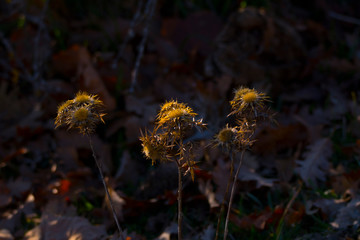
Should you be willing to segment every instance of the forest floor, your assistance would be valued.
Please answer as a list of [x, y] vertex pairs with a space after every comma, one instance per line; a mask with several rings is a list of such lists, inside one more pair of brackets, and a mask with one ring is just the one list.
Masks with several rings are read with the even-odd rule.
[[[188, 139], [194, 142], [196, 167], [193, 182], [188, 173], [183, 180], [183, 239], [214, 239], [220, 209], [230, 172], [230, 156], [213, 142], [222, 127], [234, 125], [229, 102], [234, 96], [234, 90], [242, 86], [252, 88], [267, 95], [271, 101], [266, 103], [275, 114], [276, 122], [258, 125], [253, 136], [254, 145], [245, 153], [231, 210], [228, 239], [348, 239], [359, 239], [360, 201], [360, 14], [360, 2], [347, 0], [311, 1], [230, 0], [114, 1], [7, 0], [0, 2], [0, 240], [117, 239], [117, 230], [87, 138], [76, 131], [53, 127], [58, 106], [81, 90], [99, 96], [105, 107], [104, 124], [99, 124], [92, 136], [96, 154], [103, 164], [105, 178], [117, 211], [119, 222], [129, 240], [156, 239], [177, 239], [177, 167], [173, 162], [154, 164], [144, 156], [139, 138], [142, 132], [153, 129], [158, 112], [163, 103], [172, 100], [187, 103], [208, 126]], [[221, 240], [224, 229], [222, 217], [220, 231]], [[235, 155], [235, 167], [240, 158]]]

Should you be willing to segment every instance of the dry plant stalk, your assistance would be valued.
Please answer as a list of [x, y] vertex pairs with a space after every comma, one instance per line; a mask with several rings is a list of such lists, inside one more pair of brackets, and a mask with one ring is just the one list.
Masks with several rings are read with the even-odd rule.
[[121, 240], [125, 240], [123, 233], [117, 218], [117, 215], [104, 178], [102, 168], [102, 164], [96, 156], [93, 146], [92, 142], [91, 135], [94, 131], [96, 126], [100, 121], [104, 123], [103, 116], [105, 115], [102, 111], [104, 107], [103, 102], [98, 99], [97, 95], [90, 95], [84, 92], [78, 92], [75, 98], [67, 101], [63, 103], [58, 107], [57, 116], [55, 120], [55, 128], [64, 125], [68, 125], [68, 129], [76, 128], [84, 135], [88, 137], [93, 156], [100, 173], [101, 179], [105, 189], [106, 195], [109, 201], [113, 216], [117, 226]]
[[252, 138], [258, 121], [267, 119], [271, 117], [268, 109], [266, 109], [264, 102], [268, 101], [268, 97], [263, 93], [260, 93], [253, 89], [241, 87], [235, 91], [235, 96], [230, 102], [232, 112], [227, 116], [235, 115], [237, 124], [234, 128], [227, 125], [215, 136], [215, 146], [221, 146], [229, 153], [231, 161], [230, 173], [224, 197], [221, 204], [216, 231], [215, 240], [218, 240], [221, 218], [225, 207], [225, 200], [227, 197], [231, 181], [234, 168], [234, 157], [237, 152], [241, 152], [241, 156], [237, 168], [235, 175], [233, 179], [225, 222], [224, 233], [224, 240], [227, 240], [229, 218], [231, 210], [231, 206], [233, 201], [236, 183], [242, 163], [245, 150], [250, 148], [254, 141]]
[[[178, 239], [182, 240], [182, 175], [190, 172], [193, 181], [194, 179], [194, 167], [195, 163], [192, 156], [192, 149], [193, 147], [191, 141], [185, 144], [183, 140], [193, 128], [204, 128], [205, 124], [200, 120], [195, 120], [196, 113], [189, 107], [186, 104], [177, 102], [172, 100], [163, 104], [157, 116], [153, 132], [147, 132], [140, 137], [141, 143], [142, 141], [143, 152], [147, 159], [151, 159], [153, 165], [156, 161], [165, 162], [170, 161], [176, 163], [178, 170]], [[183, 167], [187, 170], [183, 173]]]

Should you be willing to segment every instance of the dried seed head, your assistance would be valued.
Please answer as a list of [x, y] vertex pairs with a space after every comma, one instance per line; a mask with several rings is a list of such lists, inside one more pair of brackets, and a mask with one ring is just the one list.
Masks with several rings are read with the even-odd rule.
[[160, 111], [157, 117], [157, 122], [158, 126], [162, 126], [171, 128], [174, 127], [178, 127], [175, 125], [184, 125], [181, 127], [185, 127], [190, 124], [192, 124], [196, 125], [197, 120], [195, 122], [194, 118], [197, 114], [193, 112], [193, 110], [185, 104], [183, 103], [179, 103], [176, 101], [171, 101], [167, 102], [162, 106]]
[[193, 110], [187, 107], [188, 108], [183, 108], [173, 109], [168, 111], [165, 117], [166, 119], [171, 121], [172, 120], [176, 120], [181, 118], [186, 119], [190, 118], [190, 119], [195, 116], [197, 114], [191, 111]]
[[243, 101], [246, 103], [250, 103], [255, 102], [258, 96], [255, 92], [249, 92], [243, 95]]
[[79, 122], [84, 121], [88, 119], [90, 113], [88, 109], [86, 107], [82, 107], [78, 109], [74, 112], [74, 120]]
[[55, 128], [56, 128], [64, 124], [65, 124], [69, 109], [71, 108], [72, 102], [73, 101], [69, 100], [61, 104], [58, 108], [57, 113], [58, 113], [56, 118], [55, 121]]
[[159, 110], [159, 115], [164, 114], [170, 110], [174, 109], [185, 108], [187, 107], [186, 104], [177, 102], [178, 101], [170, 100], [172, 101], [165, 102], [161, 107], [160, 112]]
[[234, 131], [236, 129], [226, 127], [221, 130], [217, 136], [217, 139], [219, 142], [224, 144], [229, 143], [232, 141], [235, 134]]
[[235, 144], [236, 134], [237, 134], [237, 130], [236, 128], [232, 128], [227, 125], [225, 127], [219, 131], [219, 132], [215, 137], [215, 146], [219, 146], [219, 145], [228, 149]]
[[81, 92], [81, 91], [77, 93], [76, 96], [73, 101], [74, 103], [83, 104], [89, 104], [93, 102], [94, 100], [92, 96], [84, 92]]
[[141, 136], [140, 139], [142, 143], [142, 151], [143, 153], [147, 159], [151, 159], [153, 164], [157, 161], [164, 161], [168, 160], [166, 156], [166, 145], [162, 142], [160, 138], [155, 136], [146, 134], [144, 136], [141, 132]]
[[55, 122], [56, 128], [62, 125], [68, 125], [69, 129], [74, 128], [78, 128], [82, 134], [89, 134], [93, 132], [98, 122], [104, 122], [102, 117], [106, 114], [101, 113], [102, 107], [103, 105], [101, 100], [98, 100], [96, 95], [90, 95], [83, 92], [79, 92], [73, 100], [69, 100], [59, 106], [56, 117]]
[[241, 87], [235, 91], [235, 95], [233, 99], [234, 100], [229, 101], [233, 111], [228, 115], [232, 115], [235, 114], [249, 119], [256, 118], [258, 117], [261, 112], [266, 111], [265, 108], [264, 102], [269, 100], [268, 98], [264, 93], [260, 93], [253, 89], [252, 89]]

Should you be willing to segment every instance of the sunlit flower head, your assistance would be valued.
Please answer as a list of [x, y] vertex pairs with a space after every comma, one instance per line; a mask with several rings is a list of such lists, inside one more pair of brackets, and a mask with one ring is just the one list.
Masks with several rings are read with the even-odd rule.
[[263, 93], [260, 93], [253, 89], [246, 88], [242, 87], [238, 88], [240, 89], [235, 90], [235, 94], [234, 98], [230, 102], [233, 111], [228, 115], [232, 115], [234, 114], [249, 118], [257, 118], [262, 111], [265, 111], [265, 106], [263, 102], [268, 101], [268, 97]]
[[79, 91], [81, 92], [78, 92], [73, 100], [73, 103], [78, 106], [90, 105], [91, 107], [96, 108], [102, 107], [103, 105], [102, 101], [98, 99], [97, 95], [92, 95], [85, 92]]
[[158, 137], [151, 135], [145, 134], [145, 135], [141, 133], [141, 135], [140, 139], [142, 143], [142, 151], [146, 158], [152, 160], [152, 164], [153, 164], [157, 161], [164, 161], [168, 160], [166, 156], [166, 147], [164, 143]]
[[56, 128], [62, 125], [68, 125], [68, 129], [74, 128], [78, 128], [82, 134], [89, 134], [93, 132], [95, 128], [97, 123], [104, 122], [102, 117], [106, 114], [101, 113], [102, 107], [103, 105], [101, 100], [97, 99], [97, 95], [88, 95], [87, 93], [79, 92], [73, 100], [69, 100], [65, 102], [58, 107], [57, 116], [55, 120], [55, 126]]
[[161, 108], [157, 117], [157, 123], [159, 126], [172, 127], [178, 125], [185, 127], [190, 124], [194, 124], [195, 125], [196, 120], [195, 122], [194, 118], [197, 114], [189, 107], [185, 104], [176, 102], [178, 101], [173, 101], [166, 102]]

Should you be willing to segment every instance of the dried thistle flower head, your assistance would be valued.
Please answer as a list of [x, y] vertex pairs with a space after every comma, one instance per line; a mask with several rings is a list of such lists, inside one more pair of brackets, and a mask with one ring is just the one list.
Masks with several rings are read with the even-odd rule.
[[252, 136], [253, 136], [256, 125], [256, 123], [254, 122], [250, 123], [245, 120], [243, 120], [238, 122], [237, 130], [234, 142], [237, 149], [240, 150], [249, 149], [247, 148], [251, 147], [254, 142], [254, 140], [252, 140]]
[[177, 102], [178, 101], [173, 100], [165, 102], [163, 105], [162, 105], [158, 115], [158, 118], [160, 118], [167, 114], [167, 113], [169, 110], [178, 109], [183, 109], [187, 107], [186, 104]]
[[195, 120], [194, 118], [197, 114], [189, 107], [185, 104], [172, 100], [173, 101], [166, 102], [161, 108], [157, 117], [157, 126], [162, 127], [166, 129], [176, 129], [180, 128], [184, 130], [189, 127], [198, 126], [206, 126], [202, 122], [202, 120]]
[[64, 125], [68, 125], [68, 129], [74, 128], [78, 128], [82, 134], [89, 134], [93, 132], [95, 128], [97, 123], [101, 122], [105, 123], [102, 117], [106, 114], [101, 113], [103, 105], [102, 101], [98, 99], [96, 95], [91, 95], [84, 92], [79, 92], [73, 100], [69, 100], [65, 102], [58, 107], [57, 116], [55, 120], [55, 128]]
[[166, 161], [168, 160], [166, 156], [166, 146], [164, 142], [159, 137], [152, 135], [145, 134], [145, 136], [142, 132], [141, 135], [140, 139], [142, 143], [142, 151], [146, 158], [152, 160], [152, 164], [154, 164], [157, 160], [162, 161]]
[[226, 147], [228, 149], [234, 142], [237, 131], [236, 128], [232, 128], [227, 125], [225, 127], [219, 131], [219, 132], [215, 137], [215, 145], [218, 145]]
[[97, 95], [92, 95], [88, 94], [85, 92], [79, 91], [76, 95], [73, 101], [74, 104], [79, 106], [84, 105], [89, 105], [93, 108], [102, 108], [103, 106], [103, 105], [102, 101], [97, 98]]
[[262, 111], [265, 111], [265, 106], [263, 102], [268, 101], [268, 97], [263, 93], [260, 93], [255, 90], [256, 89], [252, 89], [241, 87], [239, 89], [235, 90], [235, 94], [234, 98], [230, 102], [233, 111], [228, 115], [232, 115], [234, 114], [249, 118], [257, 118]]

